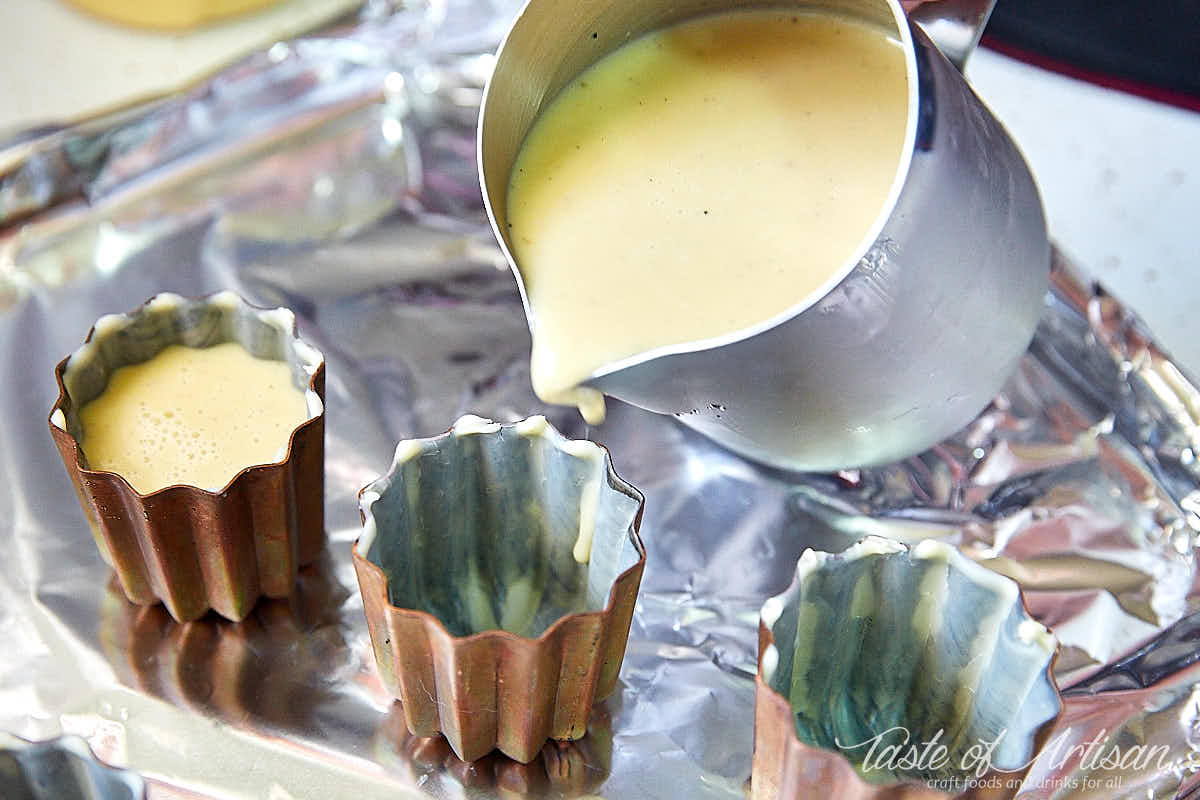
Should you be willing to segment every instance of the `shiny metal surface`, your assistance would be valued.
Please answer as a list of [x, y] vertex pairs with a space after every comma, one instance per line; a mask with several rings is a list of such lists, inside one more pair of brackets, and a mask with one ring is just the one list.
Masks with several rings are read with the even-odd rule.
[[[1016, 583], [970, 561], [949, 545], [929, 540], [909, 546], [887, 539], [867, 537], [837, 555], [806, 550], [799, 560], [792, 584], [781, 594], [767, 600], [760, 615], [759, 672], [756, 681], [755, 749], [751, 796], [756, 800], [827, 795], [882, 800], [908, 794], [973, 797], [1015, 795], [1064, 707], [1052, 674], [1058, 644], [1045, 628], [1031, 620]], [[882, 760], [875, 754], [897, 746], [906, 757]], [[1009, 791], [989, 792], [990, 783]], [[988, 747], [986, 759], [974, 755]]]
[[142, 800], [145, 792], [144, 782], [133, 773], [104, 766], [95, 760], [84, 741], [76, 737], [66, 737], [44, 742], [29, 742], [0, 733], [0, 796], [8, 800]]
[[359, 496], [364, 530], [352, 551], [378, 671], [386, 687], [401, 703], [409, 732], [424, 738], [443, 734], [458, 759], [471, 762], [497, 750], [523, 764], [538, 758], [548, 740], [579, 740], [586, 734], [592, 706], [615, 690], [645, 560], [645, 549], [637, 533], [645, 503], [639, 492], [617, 476], [607, 452], [593, 443], [565, 439], [540, 416], [506, 426], [465, 416], [442, 436], [400, 442], [389, 473], [365, 487]]
[[695, 0], [645, 3], [626, 0], [591, 0], [565, 16], [555, 0], [529, 0], [500, 48], [481, 111], [479, 139], [480, 174], [489, 217], [519, 284], [522, 279], [507, 244], [505, 193], [518, 148], [541, 108], [579, 71], [629, 38], [673, 22], [718, 10], [766, 5], [826, 8], [868, 20], [894, 33], [908, 51], [910, 113], [905, 164], [886, 211], [867, 234], [859, 251], [835, 273], [829, 291], [798, 300], [787, 318], [721, 337], [654, 350], [598, 369], [586, 384], [640, 407], [672, 416], [735, 451], [766, 464], [793, 469], [827, 470], [879, 464], [914, 454], [958, 430], [986, 405], [1012, 371], [1033, 334], [1048, 276], [1049, 250], [1040, 198], [1030, 173], [1013, 143], [954, 68], [894, 1], [764, 3], [753, 0]]
[[[221, 76], [221, 91], [172, 99], [156, 133], [126, 153], [126, 180], [88, 186], [98, 201], [54, 206], [0, 233], [0, 434], [0, 729], [40, 739], [65, 731], [81, 734], [105, 761], [133, 767], [150, 779], [150, 798], [596, 798], [741, 800], [750, 771], [757, 617], [763, 599], [783, 590], [804, 547], [835, 551], [872, 532], [905, 541], [935, 537], [1019, 581], [1032, 612], [1063, 644], [1055, 671], [1068, 708], [1048, 743], [1064, 747], [1029, 773], [1023, 796], [1041, 799], [1183, 797], [1196, 788], [1200, 614], [1195, 547], [1200, 538], [1200, 393], [1127, 308], [1059, 257], [1034, 340], [1004, 387], [967, 427], [915, 457], [876, 468], [825, 475], [791, 473], [750, 464], [669, 419], [616, 402], [605, 425], [587, 431], [573, 411], [544, 409], [559, 430], [609, 446], [622, 475], [647, 496], [642, 531], [648, 557], [617, 690], [595, 709], [586, 738], [524, 766], [495, 753], [472, 765], [454, 759], [444, 739], [413, 739], [376, 669], [349, 551], [361, 530], [355, 493], [387, 468], [398, 439], [436, 434], [466, 410], [508, 422], [542, 410], [528, 387], [529, 342], [520, 296], [482, 210], [474, 165], [475, 115], [492, 48], [515, 8], [496, 0], [450, 0], [407, 9], [250, 58]], [[296, 309], [300, 333], [327, 356], [326, 550], [299, 575], [293, 598], [262, 602], [239, 624], [211, 616], [176, 624], [162, 607], [129, 604], [98, 553], [45, 427], [55, 361], [80, 343], [94, 319], [167, 289], [194, 296], [229, 288], [258, 304]], [[1122, 771], [1084, 763], [1066, 748], [1097, 737], [1166, 747], [1165, 759]], [[254, 131], [262, 151], [230, 160], [243, 124]], [[317, 109], [326, 123], [297, 136], [293, 123]]]
[[936, 46], [961, 71], [967, 60], [976, 47], [997, 0], [901, 0], [910, 20], [919, 24]]

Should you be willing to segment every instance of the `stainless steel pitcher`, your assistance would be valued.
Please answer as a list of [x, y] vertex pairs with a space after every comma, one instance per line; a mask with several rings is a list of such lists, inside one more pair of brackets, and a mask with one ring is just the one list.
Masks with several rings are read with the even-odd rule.
[[[783, 468], [829, 470], [885, 463], [923, 450], [964, 426], [993, 398], [1030, 343], [1047, 287], [1050, 253], [1041, 201], [1027, 165], [1004, 129], [969, 88], [958, 67], [974, 47], [993, 0], [949, 0], [904, 4], [891, 0], [774, 0], [528, 0], [501, 45], [480, 113], [479, 163], [486, 208], [531, 314], [521, 274], [507, 239], [506, 196], [509, 175], [522, 141], [540, 112], [570, 80], [595, 61], [636, 36], [695, 16], [739, 8], [820, 8], [878, 24], [902, 42], [906, 52], [909, 98], [903, 177], [834, 288], [817, 298], [799, 298], [787, 318], [693, 345], [685, 344], [638, 355], [599, 369], [584, 383], [612, 396], [679, 420], [742, 455]], [[945, 43], [954, 63], [928, 38], [927, 29]]]

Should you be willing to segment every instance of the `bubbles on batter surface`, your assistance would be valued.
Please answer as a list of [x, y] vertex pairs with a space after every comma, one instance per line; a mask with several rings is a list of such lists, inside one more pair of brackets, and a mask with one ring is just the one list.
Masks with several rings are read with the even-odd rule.
[[288, 364], [255, 358], [234, 343], [201, 350], [170, 346], [148, 362], [116, 370], [103, 394], [83, 409], [84, 449], [92, 466], [121, 473], [138, 491], [147, 492], [179, 483], [218, 490], [245, 467], [280, 461], [292, 432], [308, 417], [303, 391], [292, 385]]

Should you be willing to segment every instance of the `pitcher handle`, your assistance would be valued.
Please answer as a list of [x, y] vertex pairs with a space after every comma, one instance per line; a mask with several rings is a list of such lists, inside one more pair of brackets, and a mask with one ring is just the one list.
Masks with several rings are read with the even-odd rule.
[[911, 21], [920, 25], [924, 31], [953, 64], [961, 71], [967, 60], [978, 44], [981, 35], [995, 5], [996, 0], [900, 0]]

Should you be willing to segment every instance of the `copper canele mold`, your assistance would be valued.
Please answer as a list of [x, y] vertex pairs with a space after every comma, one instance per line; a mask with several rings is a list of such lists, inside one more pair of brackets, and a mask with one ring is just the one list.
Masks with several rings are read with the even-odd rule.
[[[299, 567], [314, 560], [323, 547], [324, 361], [320, 353], [297, 337], [294, 316], [289, 310], [254, 308], [232, 292], [223, 292], [194, 300], [163, 292], [130, 313], [103, 316], [92, 328], [83, 345], [56, 366], [59, 395], [49, 416], [49, 427], [88, 520], [102, 557], [114, 570], [128, 600], [143, 605], [161, 601], [174, 619], [187, 622], [213, 610], [232, 621], [245, 618], [260, 597], [283, 598], [291, 592]], [[171, 344], [204, 347], [236, 341], [255, 356], [288, 362], [298, 385], [306, 386], [310, 417], [293, 431], [282, 461], [245, 468], [218, 491], [179, 484], [142, 495], [117, 473], [90, 468], [80, 446], [79, 409], [102, 392], [113, 370], [147, 360]]]
[[808, 550], [800, 560], [790, 588], [765, 603], [761, 611], [751, 800], [834, 797], [856, 800], [1014, 797], [1063, 708], [1052, 671], [1058, 645], [1052, 634], [1029, 616], [1016, 583], [975, 563], [947, 544], [929, 540], [910, 546], [870, 536], [837, 556]]
[[644, 502], [641, 494], [615, 474], [607, 450], [589, 441], [566, 440], [540, 416], [506, 426], [467, 416], [441, 437], [400, 442], [390, 471], [359, 494], [364, 531], [352, 550], [379, 673], [388, 690], [402, 702], [406, 726], [416, 737], [443, 734], [458, 757], [471, 762], [495, 749], [524, 764], [536, 758], [547, 739], [572, 740], [585, 736], [591, 706], [615, 689], [646, 556], [638, 533]]

